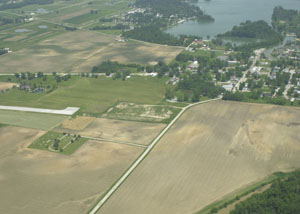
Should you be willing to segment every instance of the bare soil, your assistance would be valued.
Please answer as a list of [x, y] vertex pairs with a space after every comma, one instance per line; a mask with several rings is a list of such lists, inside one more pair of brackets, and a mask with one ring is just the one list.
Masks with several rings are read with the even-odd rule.
[[128, 121], [109, 119], [101, 118], [97, 118], [85, 128], [79, 131], [77, 130], [57, 128], [56, 131], [64, 131], [69, 132], [83, 136], [113, 140], [120, 141], [128, 142], [146, 145], [150, 143], [159, 133], [165, 126], [165, 124], [153, 123], [149, 123]]
[[137, 168], [126, 181], [104, 205], [98, 213], [103, 214], [117, 213], [122, 214], [169, 214], [195, 213], [206, 206], [236, 190], [258, 181], [277, 171], [285, 171], [300, 167], [300, 109], [276, 106], [218, 101], [196, 106], [188, 110], [176, 123], [162, 139], [149, 155]]
[[85, 128], [97, 118], [91, 117], [78, 116], [78, 117], [65, 120], [61, 123], [62, 128], [76, 130], [83, 130]]
[[1, 91], [12, 88], [14, 86], [18, 84], [14, 83], [8, 83], [0, 82], [0, 91]]
[[11, 214], [21, 213], [26, 214], [81, 214], [86, 213], [99, 198], [130, 165], [135, 160], [142, 150], [141, 148], [110, 143], [89, 141], [73, 154], [69, 156], [26, 148], [30, 143], [45, 132], [31, 129], [12, 127], [5, 127], [0, 129], [0, 203], [0, 213]]
[[0, 60], [0, 72], [11, 73], [28, 71], [35, 72], [51, 72], [54, 70], [57, 72], [87, 72], [91, 71], [92, 67], [100, 64], [101, 62], [109, 60], [114, 61], [118, 61], [121, 63], [127, 63], [148, 64], [151, 62], [165, 61], [167, 63], [171, 61], [174, 57], [182, 51], [182, 48], [163, 46], [164, 45], [151, 44], [140, 42], [124, 42], [124, 43], [115, 41], [115, 36], [101, 34], [96, 32], [84, 31], [77, 31], [75, 32], [69, 32], [59, 35], [53, 37], [43, 41], [31, 47], [8, 54], [2, 56]]

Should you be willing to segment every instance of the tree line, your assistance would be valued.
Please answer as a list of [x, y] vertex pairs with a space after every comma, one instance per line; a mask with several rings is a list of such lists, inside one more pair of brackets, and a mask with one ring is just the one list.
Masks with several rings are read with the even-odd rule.
[[234, 210], [229, 213], [232, 214], [255, 214], [259, 213], [268, 214], [293, 214], [300, 213], [300, 171], [296, 171], [290, 175], [287, 179], [279, 179], [272, 183], [271, 187], [262, 193], [258, 194], [255, 194], [248, 199], [237, 204]]

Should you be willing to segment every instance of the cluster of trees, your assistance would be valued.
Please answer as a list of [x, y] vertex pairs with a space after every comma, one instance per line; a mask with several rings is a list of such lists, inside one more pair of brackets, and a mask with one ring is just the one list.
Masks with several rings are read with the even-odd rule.
[[65, 26], [65, 30], [70, 31], [76, 31], [78, 29], [75, 27]]
[[2, 55], [8, 53], [8, 51], [4, 49], [1, 49], [0, 47], [0, 55]]
[[275, 29], [279, 32], [296, 33], [299, 38], [300, 36], [300, 28], [299, 24], [300, 20], [300, 16], [299, 11], [290, 9], [285, 9], [280, 6], [276, 7], [275, 7], [273, 12], [272, 19], [272, 24]]
[[216, 86], [212, 80], [210, 75], [206, 73], [196, 73], [198, 74], [193, 74], [185, 76], [179, 82], [176, 90], [179, 90], [183, 92], [184, 96], [184, 100], [187, 101], [189, 100], [193, 102], [197, 102], [199, 101], [201, 96], [209, 97], [210, 98], [214, 98], [221, 94], [223, 90], [220, 86]]
[[191, 42], [195, 38], [199, 39], [198, 37], [192, 36], [184, 35], [176, 37], [164, 32], [163, 29], [172, 24], [177, 23], [179, 19], [186, 18], [192, 18], [200, 20], [212, 21], [214, 20], [211, 16], [207, 15], [198, 7], [190, 4], [185, 1], [181, 0], [136, 0], [135, 6], [141, 8], [146, 8], [146, 13], [135, 13], [127, 16], [126, 19], [128, 21], [135, 24], [136, 27], [132, 30], [123, 33], [123, 36], [135, 39], [154, 43], [172, 45], [177, 46], [188, 45], [186, 38]]
[[21, 8], [28, 5], [36, 4], [40, 5], [53, 4], [54, 2], [54, 0], [25, 0], [16, 2], [12, 2], [4, 0], [4, 1], [2, 0], [2, 3], [5, 3], [0, 6], [0, 10], [13, 9]]
[[300, 171], [296, 171], [290, 175], [287, 179], [277, 180], [273, 183], [269, 189], [264, 192], [259, 194], [255, 194], [248, 199], [237, 204], [234, 210], [229, 213], [232, 214], [255, 214], [259, 213], [268, 214], [293, 214], [300, 213]]
[[248, 21], [242, 23], [238, 26], [234, 26], [231, 31], [229, 31], [223, 34], [219, 34], [218, 36], [219, 38], [224, 37], [246, 38], [250, 38], [259, 40], [257, 42], [253, 42], [238, 46], [234, 48], [237, 52], [238, 51], [250, 52], [256, 49], [264, 47], [269, 47], [278, 44], [278, 43], [283, 41], [283, 36], [279, 33], [277, 32], [270, 26], [264, 21], [260, 20], [261, 21], [254, 21], [256, 22]]
[[137, 6], [135, 7], [146, 8], [150, 8], [152, 12], [156, 15], [156, 14], [160, 14], [165, 17], [176, 16], [179, 18], [182, 18], [195, 17], [198, 19], [210, 21], [214, 21], [213, 17], [204, 13], [200, 8], [194, 5], [189, 4], [186, 2], [182, 0], [137, 0], [135, 4]]
[[298, 61], [292, 60], [294, 59], [285, 58], [281, 58], [276, 60], [271, 61], [271, 66], [272, 68], [277, 67], [281, 68], [281, 69], [289, 67], [293, 67], [295, 68], [300, 66], [300, 62]]
[[123, 36], [129, 38], [140, 40], [153, 43], [164, 44], [175, 46], [179, 46], [184, 45], [184, 38], [181, 37], [179, 38], [167, 33], [166, 33], [160, 29], [160, 26], [154, 25], [148, 25], [150, 26], [145, 26], [137, 27], [133, 30], [129, 31], [123, 33]]
[[5, 25], [15, 23], [21, 23], [25, 22], [25, 19], [29, 17], [27, 16], [23, 16], [25, 17], [8, 18], [4, 17], [0, 17], [0, 26], [3, 25]]
[[[22, 90], [29, 90], [32, 92], [36, 92], [36, 90], [39, 92], [43, 92], [50, 93], [56, 89], [57, 88], [56, 84], [53, 83], [53, 81], [49, 81], [49, 76], [41, 72], [39, 72], [36, 74], [28, 72], [26, 73], [15, 73], [15, 78], [19, 81], [20, 85], [19, 89]], [[53, 72], [53, 76], [56, 83], [59, 83], [63, 81], [67, 81], [72, 78], [70, 74], [62, 76], [57, 75], [56, 72]]]
[[265, 21], [259, 20], [261, 21], [254, 21], [256, 22], [248, 21], [242, 23], [238, 26], [234, 26], [231, 31], [229, 31], [223, 34], [217, 35], [220, 37], [232, 37], [247, 38], [266, 39], [273, 36], [277, 34], [272, 28], [272, 27], [268, 25]]

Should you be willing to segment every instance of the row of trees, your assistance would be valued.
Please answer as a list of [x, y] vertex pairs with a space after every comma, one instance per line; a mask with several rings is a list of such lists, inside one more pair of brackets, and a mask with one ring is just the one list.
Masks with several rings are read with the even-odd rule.
[[118, 24], [117, 24], [113, 26], [96, 26], [90, 29], [93, 30], [125, 30], [130, 28], [128, 27], [130, 26], [126, 25], [120, 23]]
[[242, 92], [234, 92], [236, 93], [230, 92], [224, 92], [223, 96], [223, 100], [227, 100], [243, 102], [251, 102], [256, 100], [260, 100], [260, 102], [278, 105], [284, 105], [293, 104], [291, 105], [295, 104], [291, 102], [282, 97], [273, 98], [271, 97], [262, 97], [263, 95], [263, 91], [259, 89], [258, 90], [254, 90], [250, 92], [240, 93]]
[[136, 64], [123, 64], [113, 61], [108, 61], [110, 60], [102, 62], [100, 65], [92, 67], [92, 73], [104, 73], [107, 75], [113, 74], [123, 70], [124, 71], [125, 71], [129, 68], [134, 68], [138, 71], [143, 70], [144, 68], [143, 66]]

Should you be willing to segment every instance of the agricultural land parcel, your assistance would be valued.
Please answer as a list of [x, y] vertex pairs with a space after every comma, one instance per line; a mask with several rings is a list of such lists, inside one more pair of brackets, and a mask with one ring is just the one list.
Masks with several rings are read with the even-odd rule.
[[160, 61], [170, 62], [182, 49], [175, 47], [171, 47], [134, 41], [124, 42], [116, 42], [114, 36], [106, 35], [94, 32], [84, 31], [77, 31], [60, 34], [42, 41], [37, 44], [15, 52], [3, 55], [0, 58], [0, 65], [1, 63], [0, 73], [11, 73], [28, 71], [33, 72], [78, 72], [90, 72], [93, 66], [99, 65], [101, 62], [109, 60], [116, 61], [123, 63], [130, 63], [147, 64]]
[[148, 156], [97, 213], [104, 214], [118, 213], [123, 214], [150, 214], [154, 213], [161, 214], [173, 213], [171, 214], [193, 213], [203, 208], [216, 200], [220, 199], [233, 191], [262, 179], [276, 171], [289, 170], [300, 166], [300, 136], [299, 132], [300, 118], [299, 109], [265, 105], [239, 103], [219, 101], [193, 107], [185, 113], [161, 140], [161, 141]]
[[67, 129], [62, 125], [54, 129], [57, 131], [71, 133], [75, 134], [79, 134], [83, 137], [89, 137], [103, 139], [110, 139], [108, 140], [127, 142], [146, 145], [150, 143], [158, 134], [165, 126], [165, 124], [157, 123], [151, 123], [128, 121], [117, 120], [102, 118], [98, 118], [94, 120], [83, 129], [81, 130], [77, 130]]
[[13, 214], [13, 213], [36, 214], [40, 213], [49, 214], [57, 213], [72, 214], [78, 214], [87, 213], [90, 208], [99, 198], [128, 167], [137, 157], [142, 152], [142, 148], [111, 143], [94, 141], [88, 141], [78, 150], [70, 156], [44, 151], [26, 148], [33, 142], [46, 132], [36, 130], [18, 127], [5, 126], [0, 129], [0, 148], [1, 152], [0, 157], [0, 213]]
[[70, 106], [81, 108], [81, 112], [86, 113], [97, 114], [102, 113], [110, 107], [121, 101], [149, 104], [159, 104], [164, 98], [166, 86], [165, 79], [160, 79], [149, 77], [134, 76], [128, 80], [124, 81], [120, 80], [112, 80], [111, 78], [107, 78], [103, 76], [96, 79], [94, 78], [81, 78], [73, 75], [70, 80], [57, 84], [58, 88], [49, 94], [43, 93], [36, 94], [23, 91], [16, 89], [12, 89], [5, 93], [0, 94], [0, 105], [17, 106], [57, 109], [63, 109]]
[[16, 111], [0, 110], [0, 123], [5, 124], [18, 126], [31, 128], [45, 130], [50, 130], [58, 125], [64, 120], [69, 117], [67, 116], [59, 115], [47, 114], [35, 113]]

